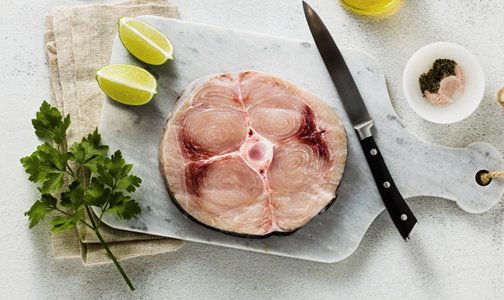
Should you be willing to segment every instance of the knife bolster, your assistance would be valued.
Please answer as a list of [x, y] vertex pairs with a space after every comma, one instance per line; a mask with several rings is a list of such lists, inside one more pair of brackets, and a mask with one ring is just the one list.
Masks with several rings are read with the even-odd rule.
[[362, 140], [364, 139], [372, 136], [371, 128], [372, 128], [374, 124], [373, 120], [369, 120], [362, 122], [355, 125], [354, 124], [354, 128], [357, 132], [360, 140]]

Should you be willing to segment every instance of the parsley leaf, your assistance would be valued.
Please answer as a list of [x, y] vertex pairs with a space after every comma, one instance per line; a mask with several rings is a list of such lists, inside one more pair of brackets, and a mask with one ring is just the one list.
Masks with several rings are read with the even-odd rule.
[[[40, 185], [39, 190], [42, 194], [40, 199], [35, 202], [25, 214], [29, 219], [31, 228], [36, 225], [48, 214], [57, 210], [60, 214], [53, 217], [51, 221], [51, 231], [57, 233], [74, 227], [80, 222], [94, 231], [108, 255], [112, 260], [130, 288], [135, 290], [131, 282], [100, 233], [100, 225], [104, 212], [115, 213], [120, 219], [129, 219], [139, 214], [141, 210], [139, 204], [127, 194], [133, 192], [141, 185], [141, 178], [129, 174], [132, 169], [132, 165], [125, 162], [120, 151], [116, 151], [112, 156], [108, 157], [108, 146], [101, 144], [101, 137], [97, 129], [79, 142], [74, 144], [66, 152], [66, 132], [70, 124], [70, 116], [63, 117], [57, 108], [53, 107], [44, 101], [32, 122], [36, 135], [46, 141], [35, 150], [32, 154], [21, 159], [21, 163], [29, 176], [29, 180]], [[91, 206], [99, 207], [103, 212], [96, 223], [91, 214]], [[73, 182], [63, 190], [65, 175]], [[61, 192], [59, 200], [50, 194]], [[75, 171], [71, 168], [69, 162], [75, 163]], [[89, 219], [84, 219], [85, 212], [89, 215]]]
[[137, 202], [129, 196], [124, 194], [122, 191], [133, 192], [141, 185], [141, 178], [129, 174], [132, 169], [132, 165], [125, 162], [120, 151], [116, 151], [110, 158], [106, 157], [102, 165], [97, 165], [97, 175], [91, 179], [91, 183], [86, 196], [86, 201], [98, 206], [105, 212], [113, 212], [121, 219], [130, 219], [140, 213], [141, 209]]
[[42, 182], [41, 193], [51, 193], [60, 190], [63, 186], [63, 181], [69, 155], [61, 152], [50, 144], [48, 142], [38, 146], [36, 151], [29, 156], [22, 158], [21, 162], [26, 172], [30, 175], [29, 180], [35, 183]]
[[54, 233], [58, 233], [71, 228], [75, 227], [76, 224], [80, 221], [83, 216], [84, 212], [84, 208], [80, 208], [80, 209], [75, 211], [72, 216], [55, 216], [51, 221], [51, 225], [53, 225], [52, 229], [50, 230]]
[[96, 128], [95, 131], [87, 136], [87, 138], [83, 138], [81, 142], [73, 144], [70, 149], [70, 153], [72, 153], [74, 161], [89, 169], [92, 172], [97, 172], [97, 165], [102, 163], [106, 157], [109, 147], [101, 144], [101, 137]]
[[83, 188], [78, 180], [74, 180], [70, 185], [66, 191], [61, 194], [61, 197], [60, 202], [62, 206], [76, 210], [77, 210], [85, 203], [84, 200], [84, 192], [85, 194], [84, 188]]
[[57, 199], [49, 194], [42, 194], [41, 199], [37, 200], [27, 212], [25, 212], [25, 216], [29, 216], [30, 224], [29, 228], [31, 228], [38, 224], [40, 220], [41, 220], [49, 213], [56, 209]]
[[106, 203], [110, 197], [112, 189], [108, 188], [95, 177], [93, 177], [85, 194], [84, 200], [88, 205], [100, 207], [103, 211]]
[[[132, 175], [127, 175], [129, 176], [124, 176], [120, 178], [117, 182], [117, 184], [116, 189], [121, 190], [121, 189], [125, 190], [129, 192], [134, 192], [141, 184], [141, 180], [139, 177]], [[127, 165], [130, 166], [132, 165]]]
[[104, 165], [105, 167], [98, 170], [99, 178], [103, 179], [103, 182], [112, 188], [114, 188], [117, 190], [125, 190], [129, 192], [134, 192], [136, 188], [140, 186], [142, 180], [138, 177], [133, 175], [128, 175], [131, 170], [133, 166], [131, 164], [127, 164], [123, 158], [121, 153], [118, 149], [111, 157], [106, 159]]
[[109, 208], [105, 211], [110, 212], [115, 212], [120, 219], [130, 219], [135, 216], [141, 212], [141, 208], [139, 207], [138, 203], [129, 196], [125, 195], [121, 192], [115, 192], [111, 197], [109, 203]]
[[66, 131], [70, 124], [70, 119], [69, 114], [63, 119], [60, 113], [57, 108], [53, 107], [45, 101], [41, 105], [39, 112], [36, 113], [36, 119], [32, 119], [32, 124], [35, 129], [35, 133], [40, 139], [49, 141], [53, 141], [58, 145], [62, 144], [66, 137]]

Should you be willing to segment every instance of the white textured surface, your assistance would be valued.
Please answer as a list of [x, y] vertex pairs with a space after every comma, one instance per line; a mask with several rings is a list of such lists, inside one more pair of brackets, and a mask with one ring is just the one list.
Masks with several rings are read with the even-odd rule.
[[[36, 190], [27, 180], [18, 162], [19, 157], [30, 153], [38, 143], [34, 136], [29, 122], [42, 100], [50, 95], [47, 69], [43, 52], [43, 33], [44, 15], [57, 5], [95, 3], [99, 1], [28, 0], [12, 3], [2, 0], [0, 73], [2, 95], [0, 114], [1, 159], [0, 238], [0, 298], [221, 298], [311, 298], [318, 299], [341, 298], [501, 298], [504, 293], [504, 256], [503, 251], [504, 223], [504, 205], [502, 201], [484, 215], [470, 215], [461, 211], [454, 203], [427, 199], [410, 202], [421, 222], [417, 238], [406, 244], [400, 238], [386, 214], [381, 214], [366, 234], [361, 245], [353, 255], [339, 264], [322, 264], [198, 244], [189, 244], [179, 253], [137, 259], [123, 263], [137, 287], [137, 292], [131, 296], [112, 265], [84, 268], [78, 260], [57, 261], [52, 258], [48, 228], [43, 225], [30, 231], [22, 215], [36, 196]], [[341, 45], [364, 50], [377, 57], [384, 68], [393, 103], [404, 123], [413, 131], [428, 140], [451, 146], [464, 146], [475, 141], [490, 142], [504, 153], [503, 123], [504, 111], [495, 101], [495, 92], [504, 82], [504, 67], [502, 34], [504, 2], [499, 0], [465, 1], [408, 1], [398, 14], [386, 20], [376, 20], [356, 17], [345, 12], [336, 0], [309, 1], [318, 10]], [[464, 122], [448, 126], [428, 124], [411, 111], [402, 97], [401, 85], [402, 69], [410, 55], [423, 45], [439, 39], [461, 44], [477, 55], [484, 69], [487, 81], [485, 98], [477, 111]], [[262, 1], [200, 0], [172, 0], [179, 5], [183, 19], [308, 40], [310, 36], [303, 17], [300, 2], [289, 0]]]

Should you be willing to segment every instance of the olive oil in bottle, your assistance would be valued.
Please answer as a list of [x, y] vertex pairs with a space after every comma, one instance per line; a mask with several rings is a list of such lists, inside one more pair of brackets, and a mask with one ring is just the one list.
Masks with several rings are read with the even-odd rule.
[[358, 14], [365, 15], [386, 15], [395, 13], [399, 8], [403, 0], [341, 0], [343, 6], [352, 11]]

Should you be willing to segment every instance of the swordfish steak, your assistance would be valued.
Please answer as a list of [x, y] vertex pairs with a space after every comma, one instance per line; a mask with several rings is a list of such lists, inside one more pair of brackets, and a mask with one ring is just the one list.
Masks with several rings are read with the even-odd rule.
[[180, 210], [192, 219], [209, 227], [235, 235], [262, 237], [274, 233], [290, 233], [305, 225], [332, 202], [344, 170], [347, 154], [346, 132], [339, 118], [329, 105], [309, 92], [275, 76], [259, 72], [244, 71], [213, 75], [194, 81], [184, 90], [164, 129], [160, 145], [160, 168], [172, 199]]

